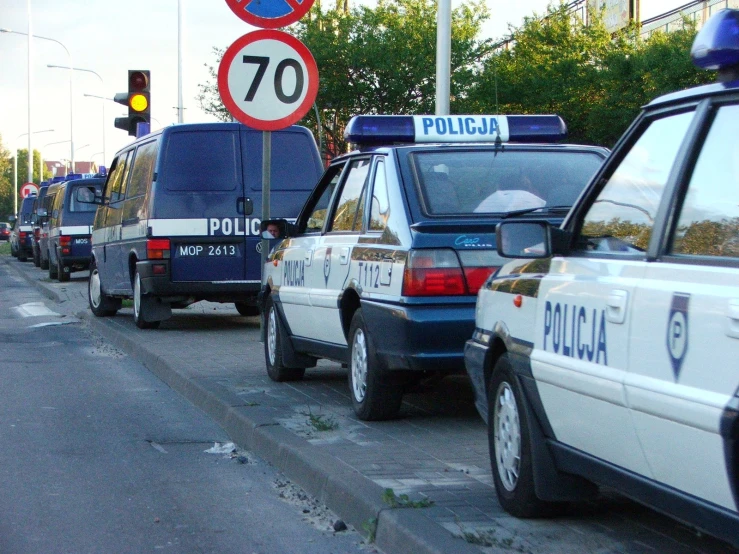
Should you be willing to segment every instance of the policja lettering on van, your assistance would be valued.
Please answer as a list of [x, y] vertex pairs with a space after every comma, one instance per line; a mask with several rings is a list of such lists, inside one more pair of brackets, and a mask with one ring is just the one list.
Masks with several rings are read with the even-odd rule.
[[249, 231], [248, 235], [256, 236], [260, 235], [260, 226], [261, 220], [257, 218], [237, 218], [208, 218], [208, 234], [211, 236], [241, 236], [245, 235], [245, 230]]
[[435, 135], [439, 137], [459, 135], [467, 135], [475, 137], [479, 140], [486, 137], [493, 138], [497, 137], [498, 127], [499, 129], [497, 117], [477, 117], [468, 116], [464, 117], [422, 117], [423, 136]]
[[594, 361], [607, 366], [607, 347], [605, 310], [601, 310], [593, 309], [591, 315], [589, 310], [582, 306], [555, 303], [554, 308], [549, 300], [545, 302], [543, 349], [547, 351], [548, 339], [552, 338], [550, 348], [555, 353], [564, 355], [582, 360]]
[[286, 260], [283, 265], [283, 284], [287, 286], [305, 286], [305, 265], [304, 260]]

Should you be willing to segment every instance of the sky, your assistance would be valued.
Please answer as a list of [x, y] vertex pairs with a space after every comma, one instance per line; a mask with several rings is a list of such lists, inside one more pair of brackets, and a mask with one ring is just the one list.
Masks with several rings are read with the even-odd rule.
[[[215, 48], [225, 49], [241, 36], [255, 29], [237, 17], [229, 8], [225, 0], [126, 0], [122, 2], [107, 0], [0, 0], [0, 29], [28, 33], [28, 7], [30, 2], [32, 31], [35, 36], [53, 39], [65, 46], [70, 55], [58, 43], [38, 38], [33, 40], [29, 65], [27, 36], [0, 32], [0, 136], [5, 149], [28, 148], [28, 77], [30, 64], [32, 149], [41, 151], [44, 160], [71, 160], [70, 141], [74, 141], [76, 161], [94, 161], [99, 165], [109, 165], [116, 151], [131, 141], [127, 133], [114, 127], [113, 118], [126, 115], [126, 107], [109, 100], [117, 93], [127, 91], [127, 72], [130, 68], [151, 70], [152, 130], [177, 122], [178, 88], [178, 4], [182, 14], [182, 75], [183, 119], [185, 123], [215, 121], [201, 110], [195, 100], [199, 85], [210, 80], [206, 66], [216, 66]], [[508, 35], [509, 25], [520, 27], [524, 18], [545, 13], [549, 0], [486, 0], [491, 16], [483, 29], [482, 38], [500, 39]], [[642, 21], [684, 4], [688, 0], [640, 0]], [[47, 64], [69, 66], [89, 71], [73, 71], [73, 94], [70, 102], [69, 70], [47, 68]], [[375, 0], [351, 0], [350, 6], [360, 2], [370, 6]], [[74, 116], [73, 128], [70, 132], [70, 107]], [[457, 7], [462, 0], [452, 0], [452, 7]]]

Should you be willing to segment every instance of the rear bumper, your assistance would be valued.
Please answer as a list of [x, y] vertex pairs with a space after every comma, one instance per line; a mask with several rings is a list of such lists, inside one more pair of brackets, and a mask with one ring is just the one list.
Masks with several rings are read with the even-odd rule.
[[141, 277], [143, 293], [163, 298], [172, 297], [191, 297], [197, 300], [207, 300], [217, 302], [240, 302], [244, 301], [255, 302], [261, 286], [260, 282], [250, 283], [239, 282], [235, 283], [222, 282], [182, 281], [172, 282], [169, 260], [147, 260], [139, 262], [135, 265]]

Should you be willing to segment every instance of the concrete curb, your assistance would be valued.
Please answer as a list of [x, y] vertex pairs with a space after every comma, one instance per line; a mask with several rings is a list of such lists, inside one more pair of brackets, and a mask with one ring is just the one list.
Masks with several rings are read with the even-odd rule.
[[[276, 467], [310, 494], [322, 502], [365, 537], [374, 534], [375, 545], [387, 554], [441, 554], [453, 552], [457, 554], [481, 554], [478, 548], [458, 538], [423, 514], [423, 510], [410, 508], [390, 508], [382, 500], [383, 488], [311, 443], [283, 427], [275, 418], [276, 410], [246, 404], [243, 399], [229, 391], [214, 379], [191, 379], [162, 357], [149, 351], [128, 334], [126, 329], [113, 319], [95, 317], [88, 311], [81, 311], [76, 316], [89, 322], [91, 327], [115, 346], [143, 364], [169, 386], [216, 421], [238, 445], [253, 452]], [[43, 282], [29, 277], [23, 270], [13, 269], [36, 288], [46, 297], [59, 303], [65, 302], [58, 292], [45, 286]], [[13, 267], [7, 258], [6, 264]]]

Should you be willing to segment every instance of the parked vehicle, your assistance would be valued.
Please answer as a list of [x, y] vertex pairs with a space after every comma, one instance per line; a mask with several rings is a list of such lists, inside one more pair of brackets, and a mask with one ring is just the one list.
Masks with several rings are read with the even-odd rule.
[[36, 199], [36, 195], [26, 197], [22, 200], [17, 218], [14, 225], [15, 236], [12, 239], [11, 246], [11, 250], [14, 251], [19, 261], [24, 262], [33, 255], [32, 244], [32, 236], [33, 232], [32, 221], [33, 206]]
[[85, 178], [61, 183], [56, 191], [48, 224], [48, 265], [49, 277], [64, 282], [69, 280], [72, 272], [89, 269], [92, 249], [91, 244], [91, 231], [96, 209], [95, 204], [80, 202], [77, 198], [77, 191], [83, 186], [87, 192], [92, 188], [97, 196], [101, 196], [105, 178]]
[[[116, 153], [93, 224], [93, 246], [89, 292], [91, 310], [98, 316], [111, 315], [119, 309], [122, 298], [134, 297], [134, 320], [140, 328], [152, 328], [171, 316], [171, 310], [201, 300], [233, 303], [242, 315], [258, 315], [257, 298], [260, 286], [261, 258], [260, 217], [262, 202], [262, 167], [263, 133], [237, 123], [172, 125], [138, 140]], [[303, 127], [293, 126], [272, 134], [271, 177], [271, 210], [281, 216], [294, 219], [323, 169], [314, 137]]]
[[33, 205], [32, 218], [32, 252], [33, 262], [36, 267], [40, 267], [40, 252], [39, 245], [41, 226], [43, 218], [39, 215], [43, 212], [43, 200], [46, 195], [48, 188], [48, 183], [46, 184], [42, 183], [35, 201]]
[[364, 421], [396, 417], [405, 390], [427, 375], [464, 372], [463, 347], [474, 328], [474, 306], [478, 288], [503, 261], [495, 250], [495, 224], [509, 217], [544, 217], [559, 223], [607, 155], [607, 149], [592, 146], [555, 144], [566, 137], [566, 126], [559, 116], [357, 116], [348, 123], [345, 136], [358, 150], [333, 159], [293, 226], [283, 220], [268, 220], [285, 240], [272, 251], [263, 270], [263, 313], [266, 332], [265, 357], [269, 377], [278, 381], [303, 378], [306, 368], [314, 367], [319, 356], [349, 365], [349, 387], [355, 414]]
[[10, 241], [11, 228], [11, 224], [7, 222], [0, 222], [0, 240], [8, 242]]
[[49, 216], [52, 211], [52, 207], [57, 193], [65, 179], [63, 176], [52, 180], [42, 201], [42, 206], [38, 209], [39, 229], [39, 266], [41, 270], [49, 270], [49, 235], [48, 231], [49, 223]]
[[519, 258], [504, 265], [478, 294], [475, 332], [465, 349], [466, 367], [475, 389], [476, 405], [487, 426], [493, 477], [500, 505], [513, 516], [532, 517], [555, 513], [568, 501], [594, 498], [599, 486], [607, 486], [701, 530], [739, 546], [739, 213], [739, 10], [722, 10], [707, 21], [694, 40], [691, 55], [697, 67], [719, 70], [719, 82], [662, 96], [649, 103], [625, 133], [559, 229], [543, 221], [503, 221], [498, 228], [498, 251], [502, 256]]

